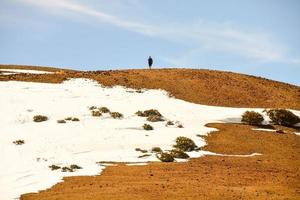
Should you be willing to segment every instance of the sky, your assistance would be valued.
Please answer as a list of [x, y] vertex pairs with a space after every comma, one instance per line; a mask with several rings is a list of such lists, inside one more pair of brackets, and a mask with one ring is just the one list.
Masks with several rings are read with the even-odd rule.
[[0, 0], [0, 64], [20, 64], [62, 67], [83, 70], [102, 70], [113, 69], [146, 68], [148, 55], [154, 58], [154, 68], [183, 68], [212, 69], [237, 72], [259, 76], [290, 83], [300, 86], [300, 0], [294, 0], [153, 0]]

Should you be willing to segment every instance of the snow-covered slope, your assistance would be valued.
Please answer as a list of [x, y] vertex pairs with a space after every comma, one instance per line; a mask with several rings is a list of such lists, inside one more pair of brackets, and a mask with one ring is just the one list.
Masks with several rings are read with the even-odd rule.
[[0, 74], [5, 75], [9, 75], [22, 73], [35, 74], [53, 74], [53, 72], [45, 71], [37, 70], [33, 70], [17, 69], [0, 69], [0, 72], [3, 72]]
[[[1, 159], [0, 170], [0, 200], [18, 198], [21, 194], [45, 189], [62, 180], [62, 176], [85, 175], [98, 175], [104, 167], [95, 162], [100, 161], [137, 162], [158, 161], [154, 155], [142, 158], [137, 158], [142, 153], [135, 151], [135, 147], [148, 150], [157, 146], [165, 150], [171, 149], [177, 136], [187, 136], [194, 140], [199, 147], [206, 144], [197, 134], [203, 135], [212, 130], [204, 126], [208, 122], [240, 121], [240, 116], [247, 109], [241, 108], [229, 108], [198, 105], [169, 97], [165, 91], [157, 90], [146, 90], [141, 93], [121, 87], [105, 88], [93, 81], [84, 79], [72, 79], [61, 84], [53, 84], [22, 82], [11, 81], [7, 82], [0, 82], [0, 103], [1, 107], [0, 118], [0, 155]], [[185, 128], [178, 128], [174, 126], [165, 126], [165, 122], [147, 122], [145, 118], [137, 116], [135, 112], [152, 108], [159, 110], [165, 118], [182, 123]], [[124, 115], [124, 119], [113, 119], [107, 113], [100, 117], [91, 116], [90, 106], [106, 106], [112, 111], [117, 111]], [[74, 164], [80, 165], [82, 169], [71, 172], [52, 171], [48, 166], [53, 164], [63, 166]], [[57, 120], [72, 116], [80, 118], [79, 122], [68, 121], [64, 124], [58, 124]], [[48, 121], [37, 123], [32, 120], [34, 115], [45, 115], [49, 117]], [[142, 127], [145, 122], [155, 127], [153, 131], [145, 131]], [[198, 157], [206, 153], [201, 151], [190, 153], [191, 157]], [[16, 145], [12, 142], [20, 139], [26, 142], [22, 145]]]

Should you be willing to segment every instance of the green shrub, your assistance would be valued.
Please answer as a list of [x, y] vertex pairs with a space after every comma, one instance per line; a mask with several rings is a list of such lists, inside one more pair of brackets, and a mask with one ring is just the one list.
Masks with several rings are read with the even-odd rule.
[[178, 124], [177, 127], [178, 128], [184, 128], [182, 124]]
[[174, 125], [173, 121], [167, 121], [166, 126], [170, 126]]
[[102, 115], [100, 111], [96, 110], [92, 110], [91, 114], [92, 112], [92, 116], [97, 117], [101, 116]]
[[49, 120], [48, 119], [48, 117], [46, 116], [41, 115], [37, 115], [33, 117], [33, 121], [36, 122], [41, 122]]
[[112, 118], [117, 119], [118, 118], [119, 119], [123, 118], [123, 114], [122, 114], [118, 112], [111, 112], [110, 114]]
[[266, 111], [267, 114], [273, 123], [276, 124], [286, 126], [292, 126], [300, 122], [300, 118], [296, 115], [290, 111], [285, 109], [273, 109]]
[[92, 106], [88, 108], [90, 109], [88, 110], [94, 110], [98, 108], [96, 106]]
[[155, 153], [159, 153], [163, 151], [162, 150], [160, 147], [153, 147], [151, 150], [151, 152]]
[[66, 121], [64, 120], [57, 120], [57, 123], [66, 123]]
[[159, 112], [158, 110], [152, 109], [148, 109], [150, 110], [141, 111], [137, 111], [136, 114], [137, 115], [142, 117], [157, 116], [162, 117], [162, 116]]
[[74, 170], [78, 169], [82, 169], [83, 168], [75, 164], [71, 164], [73, 165], [70, 165], [70, 167], [72, 170], [76, 169]]
[[145, 154], [138, 156], [138, 158], [142, 158], [151, 156], [151, 154]]
[[173, 162], [174, 160], [174, 158], [171, 154], [163, 152], [161, 153], [157, 153], [156, 156], [160, 161], [165, 162]]
[[135, 150], [143, 153], [147, 153], [147, 150], [139, 149], [141, 148], [136, 148]]
[[106, 107], [100, 107], [99, 110], [100, 112], [105, 113], [109, 113], [111, 111]]
[[17, 140], [12, 142], [16, 145], [22, 145], [26, 142], [23, 140]]
[[60, 166], [55, 165], [51, 165], [48, 167], [52, 170], [57, 170], [61, 168]]
[[153, 130], [153, 127], [152, 126], [148, 124], [144, 124], [143, 126], [144, 130]]
[[194, 141], [189, 138], [181, 136], [176, 138], [176, 144], [174, 146], [175, 148], [180, 150], [183, 151], [192, 151], [197, 147], [194, 142]]
[[73, 119], [72, 117], [72, 121], [80, 121], [79, 118], [74, 117]]
[[189, 158], [189, 155], [184, 152], [184, 151], [176, 149], [174, 149], [170, 151], [170, 154], [175, 158], [185, 159]]
[[241, 122], [251, 125], [261, 125], [264, 120], [263, 116], [259, 113], [254, 111], [247, 111], [243, 113], [242, 117]]
[[69, 167], [65, 167], [67, 166], [61, 168], [62, 170], [60, 171], [65, 172], [74, 172], [74, 169], [73, 169]]
[[164, 119], [160, 116], [156, 115], [152, 115], [148, 117], [147, 116], [147, 121], [153, 122], [164, 121]]

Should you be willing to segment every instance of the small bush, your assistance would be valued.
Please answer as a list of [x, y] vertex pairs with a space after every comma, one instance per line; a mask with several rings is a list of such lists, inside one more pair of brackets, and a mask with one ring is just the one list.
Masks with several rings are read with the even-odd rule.
[[184, 151], [176, 149], [174, 149], [170, 151], [170, 154], [175, 158], [185, 159], [189, 158], [189, 155], [184, 152]]
[[111, 111], [106, 107], [100, 107], [99, 110], [100, 112], [105, 113], [109, 113]]
[[157, 116], [162, 117], [162, 116], [159, 112], [159, 111], [154, 109], [150, 109], [150, 110], [141, 111], [137, 111], [136, 114], [137, 115], [142, 117]]
[[194, 141], [189, 138], [181, 136], [176, 138], [176, 144], [174, 146], [175, 148], [180, 150], [183, 151], [192, 151], [197, 147], [194, 142]]
[[296, 115], [290, 111], [285, 109], [273, 109], [266, 111], [267, 114], [273, 123], [276, 124], [286, 126], [292, 126], [300, 122], [300, 118]]
[[159, 153], [163, 151], [162, 150], [160, 147], [153, 147], [151, 150], [151, 152], [155, 153]]
[[138, 158], [142, 158], [151, 156], [151, 154], [146, 154], [138, 156]]
[[66, 121], [64, 120], [57, 120], [57, 123], [66, 123]]
[[165, 120], [161, 118], [163, 117], [156, 115], [152, 115], [148, 117], [147, 116], [147, 121], [154, 122], [163, 121]]
[[165, 162], [173, 162], [174, 160], [174, 158], [171, 154], [163, 152], [161, 153], [157, 153], [156, 156], [160, 161]]
[[65, 120], [70, 121], [72, 120], [72, 117], [69, 117], [65, 118]]
[[92, 106], [88, 108], [90, 109], [88, 110], [94, 110], [98, 108], [96, 106]]
[[57, 170], [61, 168], [60, 166], [55, 165], [51, 165], [48, 167], [52, 170]]
[[167, 121], [166, 126], [173, 126], [175, 124], [171, 121]]
[[177, 127], [178, 128], [184, 128], [182, 124], [178, 124]]
[[153, 130], [153, 127], [152, 126], [148, 124], [144, 124], [143, 126], [144, 130]]
[[242, 116], [241, 122], [251, 125], [261, 125], [264, 119], [262, 115], [260, 113], [253, 111], [246, 111]]
[[74, 170], [78, 169], [82, 169], [83, 168], [75, 164], [71, 164], [73, 165], [70, 165], [70, 167], [72, 170], [76, 169]]
[[144, 113], [145, 116], [148, 117], [152, 115], [160, 116], [161, 117], [162, 116], [160, 112], [158, 110], [154, 109], [149, 109], [151, 110], [145, 110]]
[[139, 149], [141, 148], [136, 148], [135, 150], [143, 153], [147, 153], [147, 150]]
[[63, 172], [74, 172], [74, 169], [73, 169], [69, 167], [65, 167], [67, 166], [61, 168], [62, 173]]
[[12, 142], [16, 145], [22, 145], [26, 142], [23, 140], [17, 140]]
[[96, 110], [92, 110], [91, 114], [92, 112], [92, 116], [97, 117], [101, 116], [102, 115], [100, 111]]
[[112, 118], [117, 119], [118, 118], [119, 119], [123, 118], [123, 114], [122, 114], [118, 112], [111, 112], [110, 114]]
[[74, 119], [73, 117], [71, 121], [77, 121], [75, 122], [80, 121], [79, 118], [74, 117]]
[[145, 117], [144, 113], [141, 111], [137, 111], [135, 114], [141, 117]]
[[37, 115], [33, 117], [33, 121], [36, 122], [41, 122], [49, 120], [48, 119], [48, 117], [46, 116], [41, 115]]

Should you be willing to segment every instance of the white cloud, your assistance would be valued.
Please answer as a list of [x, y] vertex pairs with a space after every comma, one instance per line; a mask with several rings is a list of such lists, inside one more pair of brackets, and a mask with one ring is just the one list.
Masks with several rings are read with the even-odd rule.
[[[24, 3], [44, 8], [45, 10], [58, 12], [62, 13], [66, 12], [70, 12], [78, 16], [88, 16], [97, 20], [101, 23], [107, 23], [135, 32], [149, 36], [156, 37], [190, 46], [193, 55], [199, 48], [211, 51], [222, 51], [227, 53], [231, 53], [266, 62], [270, 61], [274, 62], [278, 61], [283, 62], [299, 63], [299, 59], [287, 59], [284, 47], [273, 40], [269, 35], [262, 33], [242, 31], [229, 24], [215, 23], [200, 21], [196, 23], [184, 24], [173, 24], [169, 25], [156, 23], [153, 24], [140, 22], [136, 20], [130, 20], [111, 14], [109, 14], [101, 10], [93, 8], [91, 6], [68, 0], [45, 0], [41, 1], [31, 0], [18, 0]], [[132, 4], [142, 4], [137, 0], [126, 0], [127, 3], [132, 1]], [[187, 56], [183, 56], [182, 60], [189, 56], [190, 51]]]

